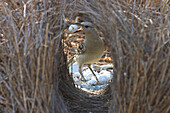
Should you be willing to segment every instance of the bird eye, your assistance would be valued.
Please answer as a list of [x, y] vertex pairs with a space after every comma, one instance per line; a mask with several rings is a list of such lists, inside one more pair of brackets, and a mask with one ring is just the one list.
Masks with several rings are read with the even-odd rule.
[[88, 28], [90, 26], [85, 26], [85, 28]]

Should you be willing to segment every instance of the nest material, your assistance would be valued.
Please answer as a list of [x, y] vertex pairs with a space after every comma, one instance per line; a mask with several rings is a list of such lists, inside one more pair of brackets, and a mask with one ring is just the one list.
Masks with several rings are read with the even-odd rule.
[[[71, 112], [75, 113], [79, 113], [94, 112], [94, 113], [101, 112], [106, 113], [108, 112], [109, 104], [109, 100], [111, 100], [111, 91], [109, 86], [104, 89], [92, 93], [84, 91], [80, 89], [75, 88], [73, 85], [70, 85], [69, 80], [68, 82], [64, 82], [63, 86], [61, 87], [61, 91], [63, 95], [65, 101], [67, 102], [68, 108]], [[66, 89], [68, 90], [63, 90]]]
[[[169, 113], [169, 107], [168, 103], [169, 93], [169, 67], [170, 69], [169, 60], [170, 52], [169, 48], [168, 19], [168, 0], [166, 3], [161, 1], [157, 2], [162, 6], [159, 7], [151, 2], [126, 0], [127, 1], [103, 0], [97, 2], [94, 0], [70, 1], [59, 0], [39, 1], [40, 2], [33, 1], [26, 3], [16, 0], [6, 0], [0, 3], [0, 19], [0, 37], [1, 41], [0, 52], [0, 112], [34, 112], [51, 113], [84, 112], [101, 113], [105, 112], [118, 113], [135, 113], [139, 112], [152, 113], [158, 112]], [[95, 94], [84, 92], [74, 87], [72, 78], [68, 76], [68, 72], [66, 60], [66, 56], [63, 49], [64, 40], [64, 33], [72, 19], [75, 19], [76, 15], [86, 15], [90, 21], [96, 24], [96, 28], [102, 33], [101, 35], [105, 38], [111, 52], [111, 56], [113, 60], [114, 68], [114, 78], [110, 86]]]

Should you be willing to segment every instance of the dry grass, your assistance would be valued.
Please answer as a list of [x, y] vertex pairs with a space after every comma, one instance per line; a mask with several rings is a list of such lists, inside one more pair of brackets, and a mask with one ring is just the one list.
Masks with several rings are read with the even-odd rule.
[[[82, 0], [78, 1], [74, 0], [48, 0], [24, 2], [18, 2], [18, 0], [5, 0], [0, 2], [0, 87], [0, 112], [10, 113], [11, 112], [39, 112], [44, 113], [89, 112], [132, 113], [167, 113], [170, 111], [169, 100], [170, 60], [169, 18], [168, 12], [169, 8], [169, 1], [165, 2], [160, 0], [153, 1], [137, 0], [100, 0], [100, 2], [96, 2], [95, 0]], [[114, 77], [113, 81], [107, 89], [100, 95], [90, 96], [86, 93], [75, 88], [69, 76], [67, 76], [68, 72], [66, 62], [66, 57], [63, 51], [64, 28], [65, 30], [69, 24], [67, 20], [72, 21], [76, 15], [84, 15], [93, 22], [105, 38], [110, 49], [114, 67]]]
[[48, 113], [55, 112], [61, 112], [65, 113], [67, 110], [59, 93], [58, 88], [58, 81], [61, 81], [59, 76], [66, 75], [66, 65], [63, 63], [66, 58], [63, 57], [62, 43], [61, 43], [64, 25], [64, 16], [62, 16], [64, 13], [61, 8], [64, 6], [60, 4], [64, 1], [57, 0], [52, 2], [44, 3], [46, 1], [33, 2], [24, 4], [24, 2], [16, 2], [15, 0], [7, 1], [5, 2], [1, 2], [1, 26], [0, 32], [4, 35], [0, 38], [5, 40], [1, 42], [0, 52], [0, 57], [1, 61], [0, 66], [0, 92], [1, 96], [0, 101], [0, 111], [5, 113], [18, 112], [31, 112], [29, 113], [36, 112]]

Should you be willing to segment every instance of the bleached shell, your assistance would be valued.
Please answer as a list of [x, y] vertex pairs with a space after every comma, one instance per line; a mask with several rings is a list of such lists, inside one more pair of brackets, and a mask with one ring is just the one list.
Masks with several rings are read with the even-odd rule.
[[78, 28], [78, 26], [77, 25], [73, 25], [73, 24], [69, 26], [69, 31], [71, 32], [75, 32]]
[[100, 84], [105, 84], [109, 82], [107, 81], [109, 81], [107, 76], [103, 75], [98, 78]]
[[95, 85], [97, 83], [96, 80], [90, 80], [86, 83], [91, 86], [91, 85]]
[[94, 76], [90, 70], [89, 69], [85, 71], [83, 71], [83, 74], [86, 80], [92, 80], [90, 79]]

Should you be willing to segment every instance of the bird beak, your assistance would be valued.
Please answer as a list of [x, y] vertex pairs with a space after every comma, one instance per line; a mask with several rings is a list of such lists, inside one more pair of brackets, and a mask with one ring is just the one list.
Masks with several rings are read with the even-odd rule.
[[81, 26], [78, 30], [82, 31], [83, 30], [83, 26]]

